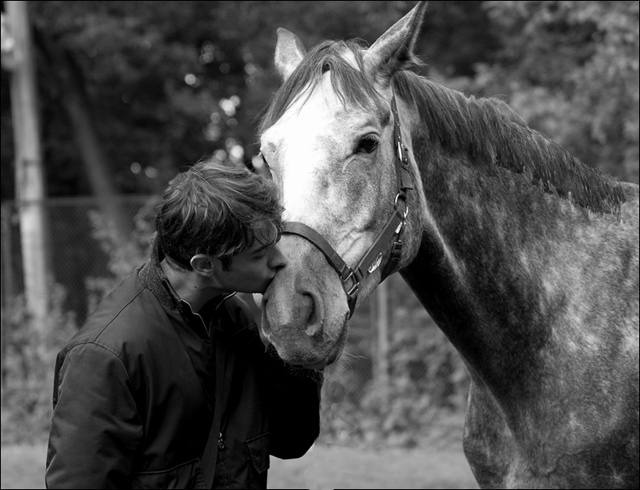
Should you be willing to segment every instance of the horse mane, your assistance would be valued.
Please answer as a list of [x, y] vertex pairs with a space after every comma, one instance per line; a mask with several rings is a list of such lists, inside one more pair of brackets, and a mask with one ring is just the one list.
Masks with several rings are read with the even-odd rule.
[[394, 92], [404, 100], [411, 101], [416, 105], [431, 141], [450, 153], [466, 153], [475, 164], [497, 165], [514, 172], [526, 175], [532, 184], [540, 186], [544, 191], [572, 201], [576, 204], [596, 212], [619, 213], [621, 204], [626, 201], [623, 189], [618, 181], [581, 162], [562, 147], [526, 125], [525, 121], [500, 99], [467, 97], [459, 91], [453, 90], [408, 71], [396, 73], [393, 79]]
[[[581, 162], [559, 145], [531, 128], [505, 103], [499, 99], [467, 97], [460, 92], [443, 86], [409, 71], [395, 72], [392, 79], [393, 91], [402, 99], [416, 106], [431, 142], [450, 154], [467, 154], [474, 165], [496, 165], [526, 176], [533, 185], [537, 185], [547, 192], [569, 200], [592, 211], [618, 214], [625, 197], [620, 182]], [[344, 41], [324, 41], [310, 50], [293, 73], [274, 95], [260, 123], [259, 133], [263, 132], [277, 121], [292, 103], [307, 92], [309, 96], [325, 71], [332, 70], [331, 82], [334, 90], [344, 104], [352, 104], [366, 110], [381, 111], [382, 99], [364, 70], [363, 53], [366, 44], [359, 40]], [[354, 54], [358, 70], [343, 57], [346, 50]]]

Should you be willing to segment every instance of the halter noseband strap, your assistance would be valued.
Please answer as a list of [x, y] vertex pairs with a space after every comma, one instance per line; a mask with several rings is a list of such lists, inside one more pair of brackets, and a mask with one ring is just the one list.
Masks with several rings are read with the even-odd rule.
[[351, 316], [354, 311], [360, 284], [367, 275], [375, 271], [381, 264], [384, 251], [392, 239], [391, 253], [383, 271], [382, 280], [394, 271], [399, 263], [401, 255], [402, 243], [401, 237], [408, 214], [408, 206], [406, 202], [406, 191], [413, 189], [409, 167], [408, 150], [403, 144], [395, 97], [390, 101], [394, 119], [394, 144], [396, 152], [396, 169], [398, 190], [394, 202], [394, 212], [388, 220], [378, 238], [359, 262], [354, 268], [349, 267], [323, 236], [312, 228], [300, 222], [284, 222], [283, 227], [283, 233], [294, 234], [302, 237], [310, 242], [323, 253], [334, 270], [338, 273], [345, 291]]

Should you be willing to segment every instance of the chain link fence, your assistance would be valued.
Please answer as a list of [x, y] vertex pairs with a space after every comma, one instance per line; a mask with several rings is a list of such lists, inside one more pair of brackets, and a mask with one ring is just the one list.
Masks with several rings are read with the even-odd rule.
[[[72, 198], [53, 198], [43, 201], [46, 217], [46, 237], [50, 282], [62, 287], [65, 293], [64, 309], [74, 313], [79, 327], [104, 295], [103, 284], [119, 280], [113, 273], [110, 262], [109, 245], [100, 226], [103, 219], [98, 199], [90, 197], [74, 197]], [[20, 226], [18, 209], [15, 201], [2, 202], [2, 308], [24, 292], [23, 263], [20, 241]], [[137, 215], [159, 201], [158, 196], [145, 196], [133, 195], [119, 197], [122, 210], [127, 213], [127, 218], [133, 223]]]
[[[153, 231], [153, 219], [160, 196], [134, 196], [120, 196], [121, 206], [135, 230], [140, 247], [140, 256], [121, 257], [115, 249], [97, 199], [89, 197], [59, 198], [48, 199], [42, 203], [46, 213], [48, 253], [51, 286], [62, 290], [64, 294], [56, 300], [63, 302], [58, 307], [71, 314], [75, 328], [79, 328], [104, 296], [136, 265], [145, 260], [147, 251], [144, 247]], [[370, 318], [370, 307], [366, 305], [355, 315], [347, 355], [348, 361], [335, 368], [337, 374], [334, 382], [328, 382], [325, 389], [332, 390], [332, 401], [348, 396], [350, 400], [360, 400], [373, 375], [371, 355], [374, 345], [367, 329]], [[15, 202], [3, 202], [2, 207], [2, 307], [5, 312], [24, 292], [19, 213]], [[6, 323], [3, 319], [3, 353], [5, 343]], [[5, 358], [3, 354], [3, 379], [5, 372]], [[328, 410], [336, 407], [329, 403]]]
[[[444, 409], [455, 416], [450, 426], [461, 426], [460, 416], [466, 394], [466, 372], [457, 354], [417, 301], [408, 287], [397, 274], [390, 277], [378, 288], [386, 294], [375, 293], [361, 303], [350, 322], [349, 341], [340, 360], [326, 370], [326, 379], [323, 390], [321, 441], [339, 444], [370, 442], [380, 444], [413, 445], [421, 430], [442, 430], [442, 418], [435, 415]], [[47, 217], [51, 288], [65, 293], [55, 297], [62, 303], [56, 306], [74, 320], [72, 330], [79, 328], [100, 301], [122, 278], [147, 259], [149, 239], [154, 230], [152, 225], [159, 196], [121, 196], [120, 208], [125, 211], [134, 231], [128, 246], [118, 243], [95, 198], [49, 199], [43, 202]], [[7, 307], [15, 304], [24, 289], [18, 210], [14, 202], [4, 202], [2, 206], [2, 285], [3, 387], [5, 378], [5, 347], [15, 337], [7, 336], [7, 328], [21, 328], [5, 320]], [[381, 322], [379, 311], [389, 311], [387, 322]], [[16, 373], [15, 360], [9, 372]], [[380, 308], [380, 301], [388, 303], [386, 308]]]

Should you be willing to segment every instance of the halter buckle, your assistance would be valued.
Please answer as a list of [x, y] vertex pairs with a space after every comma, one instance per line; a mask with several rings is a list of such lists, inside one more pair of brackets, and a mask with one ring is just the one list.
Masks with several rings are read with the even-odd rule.
[[[350, 297], [356, 293], [357, 293], [359, 286], [359, 281], [355, 270], [351, 268], [348, 269], [349, 272], [347, 276], [342, 279], [343, 283], [347, 296]], [[355, 284], [347, 291], [346, 288], [347, 282], [352, 278]]]

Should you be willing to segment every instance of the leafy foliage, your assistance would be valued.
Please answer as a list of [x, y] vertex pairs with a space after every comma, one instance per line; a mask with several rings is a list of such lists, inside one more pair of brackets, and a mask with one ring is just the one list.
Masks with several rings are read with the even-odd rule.
[[[299, 34], [307, 49], [322, 39], [360, 37], [371, 43], [389, 27], [390, 19], [398, 19], [412, 6], [412, 2], [260, 2], [122, 2], [102, 1], [90, 2], [38, 1], [29, 3], [38, 47], [38, 74], [48, 191], [50, 196], [88, 194], [92, 190], [81, 164], [81, 158], [70, 117], [62, 59], [72, 59], [73, 73], [67, 75], [82, 84], [96, 130], [107, 157], [110, 173], [119, 192], [157, 193], [181, 165], [192, 164], [204, 156], [223, 152], [247, 159], [258, 153], [255, 130], [256, 120], [280, 82], [272, 68], [277, 28], [282, 26]], [[426, 30], [436, 33], [430, 39], [425, 35], [420, 51], [432, 62], [442, 59], [443, 72], [464, 75], [472, 70], [470, 62], [487, 60], [487, 47], [495, 45], [491, 33], [481, 27], [486, 17], [480, 2], [433, 2]], [[2, 71], [2, 142], [12, 143], [8, 72]], [[2, 199], [13, 197], [12, 145], [2, 151]]]
[[[74, 62], [73, 78], [81, 82], [91, 107], [92, 120], [109, 159], [109, 172], [121, 192], [151, 193], [159, 191], [179, 166], [194, 163], [205, 155], [223, 152], [245, 160], [257, 153], [255, 122], [280, 82], [271, 68], [278, 26], [297, 32], [307, 49], [322, 39], [359, 37], [370, 43], [413, 6], [413, 2], [138, 2], [89, 2], [39, 1], [28, 3], [37, 38], [42, 124], [49, 195], [87, 194], [91, 190], [82, 166], [69, 118], [61, 58], [65, 52]], [[626, 180], [638, 181], [638, 3], [627, 1], [434, 2], [430, 4], [416, 52], [428, 65], [423, 72], [476, 95], [503, 96], [534, 127], [562, 143], [584, 161]], [[2, 198], [13, 196], [13, 143], [9, 95], [9, 72], [2, 71]]]
[[119, 236], [114, 226], [104, 219], [103, 214], [97, 211], [88, 211], [92, 227], [92, 237], [99, 243], [108, 257], [108, 268], [112, 275], [108, 277], [87, 277], [86, 281], [89, 292], [89, 304], [88, 311], [93, 311], [107, 294], [116, 287], [121, 280], [132, 272], [135, 268], [148, 260], [150, 239], [155, 231], [154, 221], [159, 197], [152, 197], [138, 210], [133, 219], [134, 227], [129, 240], [124, 243], [119, 240]]
[[322, 427], [321, 438], [326, 442], [358, 445], [411, 447], [440, 440], [445, 441], [456, 435], [459, 440], [469, 381], [463, 362], [453, 347], [425, 311], [398, 274], [387, 279], [390, 294], [389, 303], [394, 309], [389, 323], [388, 380], [376, 375], [378, 368], [374, 363], [379, 360], [371, 339], [376, 337], [376, 326], [371, 321], [375, 298], [369, 298], [357, 311], [351, 321], [351, 336], [349, 349], [337, 366], [328, 368], [323, 395]]
[[555, 2], [525, 1], [521, 2], [484, 2], [502, 46], [494, 62], [478, 64], [475, 78], [454, 80], [463, 91], [488, 96], [501, 95], [534, 128], [558, 142], [586, 163], [627, 181], [638, 182], [638, 146], [639, 63], [638, 2], [617, 2], [594, 1], [588, 2], [561, 1]]
[[[38, 44], [39, 89], [48, 191], [51, 196], [91, 193], [68, 113], [60, 61], [62, 53], [74, 60], [74, 76], [83, 87], [117, 189], [124, 193], [158, 193], [179, 167], [211, 154], [246, 159], [257, 153], [255, 122], [280, 82], [272, 69], [276, 27], [284, 27], [298, 34], [307, 49], [322, 39], [360, 37], [370, 43], [413, 6], [414, 2], [208, 2], [93, 2], [29, 1]], [[630, 182], [638, 182], [638, 2], [573, 1], [431, 2], [430, 6], [416, 52], [427, 64], [422, 73], [475, 96], [501, 96], [532, 126], [558, 142], [583, 161]], [[468, 382], [462, 361], [398, 276], [389, 279], [394, 308], [391, 333], [389, 384], [382, 388], [374, 377], [372, 303], [363, 306], [352, 322], [351, 357], [328, 372], [323, 405], [323, 436], [326, 440], [411, 445], [441, 426], [442, 419], [453, 419], [458, 430]], [[19, 301], [3, 309], [3, 438], [30, 438], [48, 424], [54, 354], [76, 328], [73, 317], [56, 308], [46, 333], [36, 328]], [[145, 259], [150, 229], [149, 210], [137, 220], [134, 239], [124, 247], [96, 217], [95, 232], [110, 257], [111, 270], [117, 278]], [[13, 198], [13, 135], [8, 72], [2, 71], [1, 199]], [[119, 279], [88, 278], [95, 303], [99, 300]], [[73, 257], [77, 243], [64, 250]]]
[[25, 306], [23, 298], [17, 298], [15, 302], [2, 310], [3, 345], [2, 398], [2, 443], [34, 442], [42, 439], [48, 432], [52, 409], [53, 372], [57, 353], [77, 330], [74, 315], [62, 310], [65, 292], [59, 287], [53, 287], [51, 302], [53, 306], [46, 326], [36, 324]]

